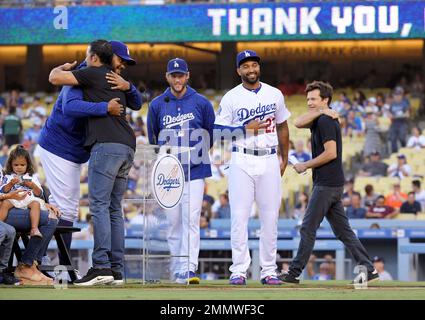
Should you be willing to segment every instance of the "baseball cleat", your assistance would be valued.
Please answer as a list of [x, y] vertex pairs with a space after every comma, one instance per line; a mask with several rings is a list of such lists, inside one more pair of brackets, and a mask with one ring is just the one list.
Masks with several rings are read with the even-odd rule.
[[232, 285], [246, 285], [246, 278], [242, 276], [232, 276], [229, 281], [229, 284]]
[[264, 285], [281, 285], [282, 283], [282, 281], [276, 276], [266, 276], [265, 278], [261, 279], [261, 283]]

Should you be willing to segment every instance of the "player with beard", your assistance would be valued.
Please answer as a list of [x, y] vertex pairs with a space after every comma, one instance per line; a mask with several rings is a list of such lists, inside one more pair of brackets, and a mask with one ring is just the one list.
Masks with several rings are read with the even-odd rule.
[[[221, 134], [226, 138], [232, 138], [232, 156], [229, 175], [229, 195], [231, 211], [231, 236], [232, 258], [233, 263], [230, 267], [231, 275], [229, 283], [233, 285], [245, 285], [249, 266], [251, 262], [248, 244], [248, 222], [254, 200], [258, 206], [261, 226], [260, 231], [260, 250], [261, 283], [268, 285], [280, 285], [281, 281], [277, 278], [276, 265], [277, 243], [277, 229], [281, 197], [281, 178], [288, 162], [289, 132], [287, 123], [290, 113], [285, 105], [283, 94], [280, 90], [260, 81], [260, 58], [254, 51], [246, 50], [239, 53], [236, 60], [237, 72], [243, 82], [225, 94], [222, 98], [215, 122], [215, 128], [232, 133], [231, 135]], [[280, 165], [277, 152], [279, 146], [282, 158], [282, 164]]]

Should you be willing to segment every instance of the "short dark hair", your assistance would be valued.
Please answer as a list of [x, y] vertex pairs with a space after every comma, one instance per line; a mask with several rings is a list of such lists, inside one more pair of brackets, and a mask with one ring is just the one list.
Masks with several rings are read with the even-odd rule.
[[410, 195], [414, 195], [415, 196], [416, 195], [414, 191], [411, 191], [407, 194]]
[[89, 51], [91, 54], [95, 54], [99, 57], [100, 61], [104, 64], [111, 65], [112, 63], [113, 53], [111, 44], [108, 41], [101, 39], [94, 41], [90, 43], [90, 47]]
[[369, 184], [368, 183], [365, 187], [365, 191], [367, 195], [368, 194], [372, 192], [373, 190], [374, 192], [374, 188], [373, 185]]
[[376, 199], [375, 202], [381, 199], [385, 200], [385, 197], [383, 195], [379, 195]]
[[419, 180], [413, 180], [412, 182], [412, 186], [413, 185], [418, 188], [421, 188], [421, 181]]
[[305, 93], [307, 93], [314, 90], [319, 90], [320, 92], [320, 97], [323, 99], [328, 98], [328, 106], [331, 104], [333, 92], [333, 88], [329, 83], [321, 81], [314, 81], [306, 85]]

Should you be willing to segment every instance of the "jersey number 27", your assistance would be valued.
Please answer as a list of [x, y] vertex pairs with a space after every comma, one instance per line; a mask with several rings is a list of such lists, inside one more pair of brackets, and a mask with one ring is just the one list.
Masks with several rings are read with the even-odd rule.
[[266, 121], [267, 125], [266, 129], [266, 133], [271, 133], [275, 132], [276, 125], [275, 124], [275, 117], [269, 117], [271, 118], [267, 118]]

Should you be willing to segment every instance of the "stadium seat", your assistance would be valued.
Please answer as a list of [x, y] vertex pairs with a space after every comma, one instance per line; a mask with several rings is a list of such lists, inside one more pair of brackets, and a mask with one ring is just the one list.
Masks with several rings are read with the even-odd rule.
[[79, 209], [80, 212], [79, 213], [80, 220], [85, 221], [87, 221], [87, 214], [89, 214], [90, 210], [88, 206], [80, 206]]
[[401, 213], [403, 214], [398, 214], [395, 218], [395, 219], [402, 220], [416, 220], [416, 218], [417, 218], [415, 214], [407, 214]]
[[419, 220], [425, 220], [425, 213], [420, 213], [416, 215], [416, 219]]
[[80, 186], [80, 196], [82, 197], [83, 195], [87, 195], [88, 193], [88, 183], [81, 183]]
[[213, 197], [214, 197], [214, 199], [218, 200], [220, 194], [225, 193], [228, 188], [228, 185], [227, 178], [223, 178], [219, 180], [206, 179], [207, 189], [207, 193]]

